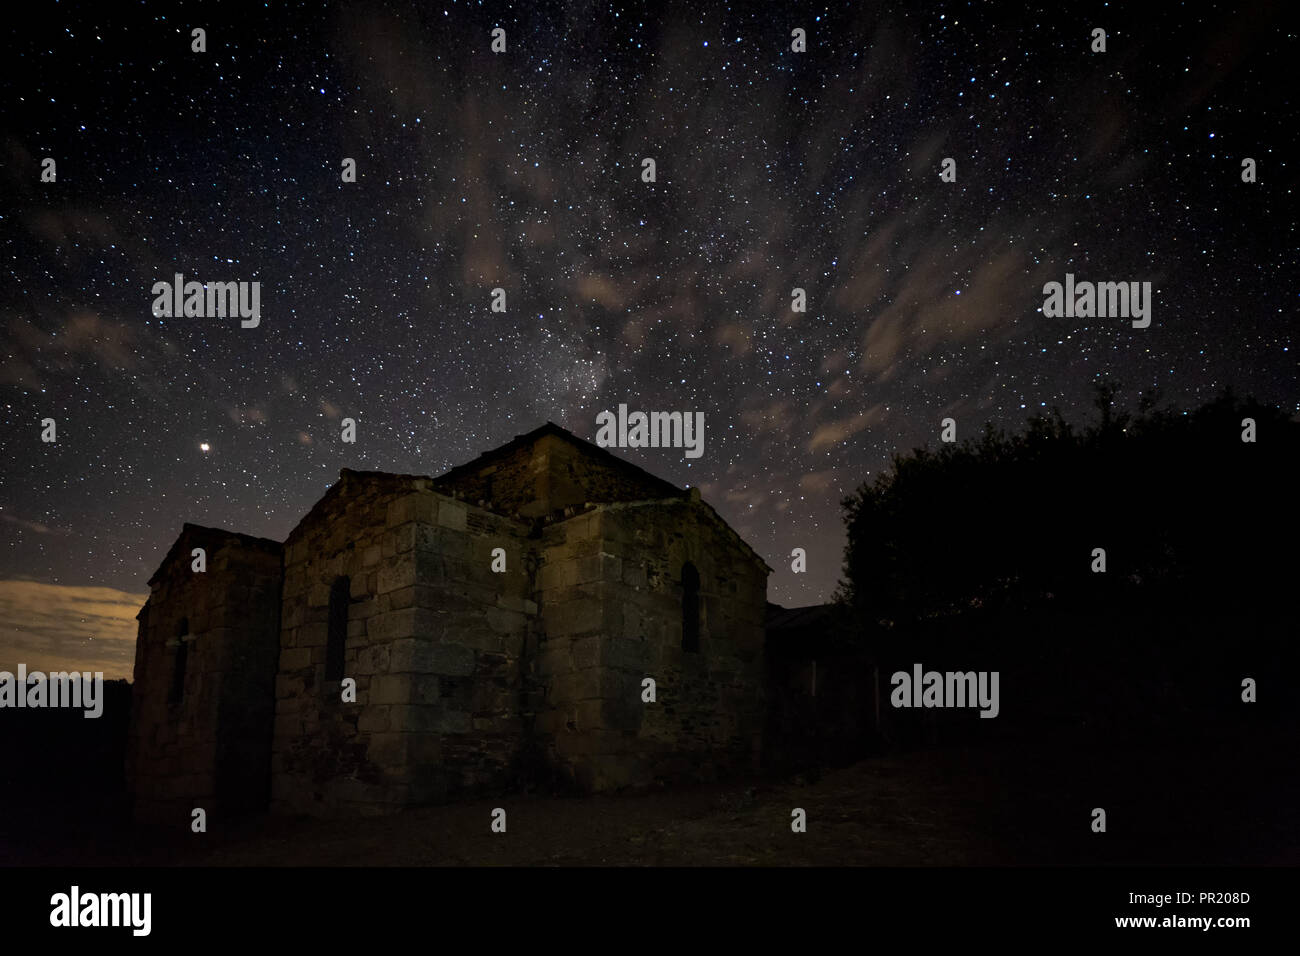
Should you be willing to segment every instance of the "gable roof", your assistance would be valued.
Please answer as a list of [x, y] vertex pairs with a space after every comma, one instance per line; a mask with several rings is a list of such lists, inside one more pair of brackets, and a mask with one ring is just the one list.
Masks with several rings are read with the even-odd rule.
[[458, 478], [474, 474], [495, 461], [509, 457], [520, 449], [534, 444], [542, 438], [548, 436], [556, 437], [570, 444], [592, 458], [634, 477], [652, 487], [662, 491], [662, 497], [685, 497], [688, 493], [667, 481], [593, 443], [586, 441], [550, 420], [541, 426], [529, 432], [517, 436], [505, 444], [485, 452], [469, 462], [455, 467], [434, 479], [436, 485], [454, 484]]
[[404, 487], [410, 490], [429, 490], [430, 478], [426, 476], [377, 471], [360, 471], [344, 467], [340, 470], [339, 477], [299, 520], [286, 536], [286, 545], [292, 540], [301, 528], [324, 511], [328, 504], [354, 482], [372, 482], [387, 485], [391, 490]]
[[183, 551], [193, 542], [200, 542], [199, 546], [209, 549], [231, 541], [236, 542], [246, 547], [254, 548], [271, 553], [281, 553], [283, 548], [280, 542], [213, 527], [202, 526], [186, 522], [157, 569], [149, 579], [148, 584], [152, 585], [162, 574], [165, 568]]
[[[545, 424], [480, 455], [468, 463], [457, 466], [437, 477], [378, 471], [364, 471], [342, 468], [338, 481], [331, 485], [287, 535], [284, 544], [227, 531], [186, 524], [184, 529], [236, 537], [247, 543], [259, 542], [280, 549], [292, 542], [301, 529], [317, 516], [340, 494], [355, 483], [367, 484], [376, 483], [392, 489], [429, 490], [455, 497], [463, 497], [455, 486], [458, 478], [475, 475], [488, 465], [504, 459], [548, 436], [560, 439], [587, 456], [632, 478], [660, 496], [638, 500], [631, 503], [647, 503], [659, 500], [683, 501], [698, 507], [710, 519], [719, 525], [768, 572], [772, 570], [758, 553], [710, 506], [699, 498], [698, 488], [682, 489], [669, 482], [548, 420]], [[164, 566], [172, 559], [184, 536], [184, 530], [164, 561]]]

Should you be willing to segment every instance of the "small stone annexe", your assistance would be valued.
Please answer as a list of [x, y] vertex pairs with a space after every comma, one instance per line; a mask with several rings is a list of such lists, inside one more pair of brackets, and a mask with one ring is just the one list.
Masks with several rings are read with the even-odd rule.
[[[769, 566], [692, 490], [684, 491], [550, 423], [437, 478], [346, 470], [282, 543], [187, 524], [150, 582], [151, 594], [139, 615], [128, 773], [138, 819], [181, 824], [200, 806], [211, 816], [262, 809], [327, 816], [387, 812], [414, 805], [533, 786], [555, 786], [584, 793], [709, 779], [758, 769], [765, 712], [764, 627]], [[343, 680], [355, 680], [355, 703], [343, 700]], [[196, 548], [205, 549], [206, 571], [192, 570]], [[654, 702], [644, 701], [646, 678], [654, 680]]]

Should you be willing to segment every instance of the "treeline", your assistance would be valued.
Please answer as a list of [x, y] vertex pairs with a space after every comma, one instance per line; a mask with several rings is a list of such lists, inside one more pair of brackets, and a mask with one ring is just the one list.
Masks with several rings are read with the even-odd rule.
[[[1282, 411], [1226, 393], [1195, 411], [1159, 410], [1148, 400], [1131, 412], [1116, 410], [1114, 388], [1104, 386], [1097, 395], [1098, 414], [1089, 425], [1072, 425], [1057, 411], [1033, 418], [1019, 435], [988, 429], [977, 439], [896, 457], [891, 470], [844, 501], [848, 535], [844, 575], [837, 597], [844, 627], [878, 663], [885, 692], [889, 674], [920, 664], [940, 670], [1000, 671], [1004, 701], [997, 721], [980, 721], [965, 711], [882, 710], [889, 739], [922, 739], [937, 722], [948, 728], [941, 736], [1041, 733], [1068, 725], [1095, 734], [1189, 733], [1238, 739], [1245, 720], [1258, 730], [1294, 725], [1298, 715], [1295, 591], [1300, 582], [1296, 554], [1300, 488], [1300, 426]], [[1243, 708], [1246, 679], [1256, 682], [1257, 703]]]
[[1280, 409], [1225, 394], [1192, 412], [1159, 410], [1147, 399], [1133, 412], [1116, 411], [1114, 386], [1102, 386], [1097, 395], [1098, 420], [1081, 428], [1066, 421], [1059, 410], [1030, 419], [1024, 432], [1010, 435], [988, 427], [980, 438], [896, 456], [891, 470], [843, 501], [849, 537], [838, 599], [861, 625], [894, 625], [983, 608], [1013, 609], [1057, 601], [1061, 606], [1167, 604], [1249, 614], [1288, 602], [1297, 581], [1296, 539], [1300, 476], [1300, 425]]

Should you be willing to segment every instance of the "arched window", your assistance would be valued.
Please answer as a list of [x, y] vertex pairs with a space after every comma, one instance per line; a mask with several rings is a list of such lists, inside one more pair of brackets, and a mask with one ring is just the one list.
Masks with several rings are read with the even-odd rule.
[[348, 625], [348, 614], [351, 586], [349, 576], [341, 576], [335, 579], [330, 591], [325, 673], [324, 677], [326, 681], [341, 681], [344, 675], [344, 662]]
[[683, 566], [681, 574], [682, 594], [682, 649], [686, 652], [699, 652], [700, 596], [700, 579], [698, 571], [692, 563], [688, 562]]
[[183, 702], [190, 641], [188, 618], [181, 618], [177, 625], [176, 632], [176, 638], [177, 642], [170, 694], [170, 702], [175, 705]]

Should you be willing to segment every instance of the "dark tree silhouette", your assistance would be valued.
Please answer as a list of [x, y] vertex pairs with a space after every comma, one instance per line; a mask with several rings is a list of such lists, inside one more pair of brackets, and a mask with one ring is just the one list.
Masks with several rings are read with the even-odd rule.
[[[1248, 607], [1275, 600], [1294, 584], [1300, 425], [1277, 409], [1225, 394], [1193, 412], [1157, 411], [1150, 395], [1141, 399], [1137, 415], [1115, 410], [1115, 385], [1098, 387], [1099, 422], [1080, 429], [1066, 422], [1058, 410], [1031, 419], [1023, 434], [1009, 435], [987, 428], [980, 439], [894, 457], [893, 469], [844, 500], [848, 537], [844, 574], [837, 596], [862, 624], [905, 621], [958, 613], [973, 607], [1022, 607], [1039, 602], [1178, 602], [1187, 606]], [[1106, 573], [1091, 572], [1095, 548], [1105, 549]], [[1242, 441], [1244, 419], [1254, 420], [1255, 442]]]

